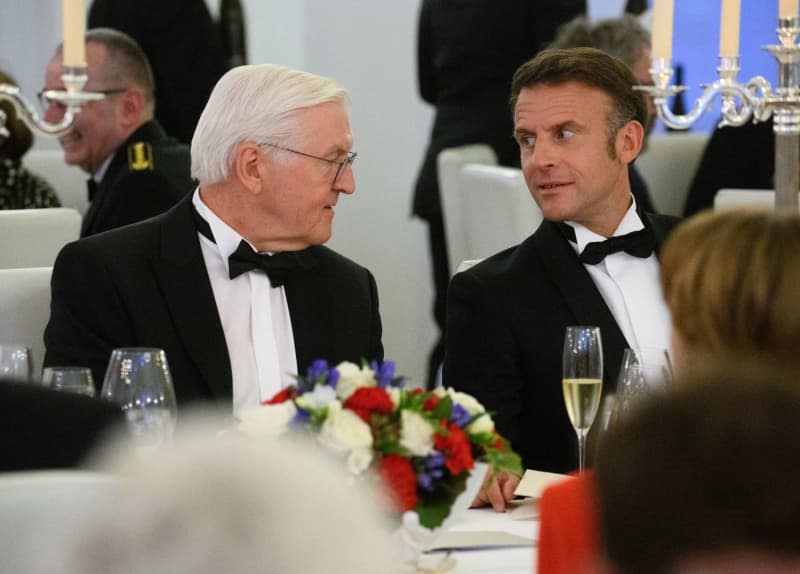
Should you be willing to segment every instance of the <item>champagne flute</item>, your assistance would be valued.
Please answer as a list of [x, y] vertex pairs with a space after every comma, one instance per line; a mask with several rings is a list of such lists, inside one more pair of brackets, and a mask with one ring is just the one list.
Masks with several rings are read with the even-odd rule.
[[171, 376], [164, 350], [152, 348], [119, 348], [112, 352], [101, 392], [101, 397], [119, 405], [124, 412], [135, 443], [144, 450], [152, 450], [171, 439], [177, 415], [176, 403]]
[[90, 369], [82, 367], [68, 366], [57, 366], [53, 367], [48, 367], [43, 370], [42, 381], [44, 385], [56, 390], [75, 393], [90, 397], [95, 397], [95, 388], [92, 375]]
[[598, 411], [602, 390], [603, 361], [601, 336], [599, 327], [587, 326], [568, 326], [566, 331], [563, 354], [563, 380], [562, 385], [564, 400], [569, 418], [577, 434], [579, 450], [579, 471], [582, 472], [585, 468], [586, 437]]
[[6, 379], [21, 382], [26, 382], [31, 380], [32, 374], [32, 363], [30, 349], [24, 345], [16, 344], [0, 344], [0, 379]]

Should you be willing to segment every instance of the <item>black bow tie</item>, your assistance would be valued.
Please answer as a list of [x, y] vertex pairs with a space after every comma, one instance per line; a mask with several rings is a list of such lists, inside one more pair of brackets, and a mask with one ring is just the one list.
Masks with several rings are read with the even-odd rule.
[[[655, 239], [650, 229], [646, 227], [624, 235], [610, 237], [603, 241], [588, 243], [581, 252], [579, 257], [582, 263], [593, 265], [600, 263], [607, 255], [623, 251], [638, 258], [647, 258], [655, 251]], [[569, 225], [562, 223], [559, 226], [570, 241], [576, 242], [574, 229]]]
[[88, 202], [92, 202], [97, 192], [97, 182], [92, 178], [87, 179], [87, 192]]
[[[228, 258], [229, 278], [233, 279], [238, 276], [254, 269], [260, 269], [266, 273], [272, 286], [277, 287], [282, 286], [286, 281], [288, 274], [294, 270], [303, 270], [313, 268], [317, 260], [309, 249], [290, 252], [281, 252], [271, 255], [257, 253], [245, 240], [241, 240], [237, 248]], [[201, 217], [193, 205], [192, 214], [196, 224], [198, 232], [214, 243], [216, 242], [208, 222]]]
[[230, 280], [253, 269], [260, 269], [266, 273], [272, 286], [277, 288], [285, 283], [287, 276], [291, 271], [308, 267], [300, 252], [280, 252], [273, 255], [256, 253], [246, 241], [242, 240], [237, 248], [228, 258]]

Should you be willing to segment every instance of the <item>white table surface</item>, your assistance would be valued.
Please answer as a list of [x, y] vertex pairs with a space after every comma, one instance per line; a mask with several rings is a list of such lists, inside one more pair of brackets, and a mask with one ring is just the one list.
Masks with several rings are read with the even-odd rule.
[[[538, 537], [539, 524], [538, 519], [515, 520], [510, 513], [497, 513], [489, 508], [469, 509], [461, 519], [450, 529], [455, 532], [478, 531], [494, 531], [505, 532], [529, 539], [530, 545], [484, 549], [466, 549], [453, 551], [450, 556], [456, 560], [455, 568], [447, 572], [454, 574], [486, 573], [499, 574], [535, 574], [536, 562], [536, 541]], [[447, 556], [442, 552], [432, 552], [423, 556], [419, 566], [433, 568]]]

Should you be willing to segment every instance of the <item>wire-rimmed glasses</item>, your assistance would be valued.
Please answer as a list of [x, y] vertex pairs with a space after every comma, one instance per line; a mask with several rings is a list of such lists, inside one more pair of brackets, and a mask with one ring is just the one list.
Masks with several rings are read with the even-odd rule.
[[346, 167], [352, 166], [357, 156], [357, 152], [352, 151], [348, 152], [346, 158], [340, 161], [328, 159], [323, 157], [310, 154], [286, 147], [270, 143], [261, 143], [260, 145], [271, 147], [303, 156], [326, 162], [326, 163], [337, 166], [336, 172], [332, 181], [332, 185], [336, 183], [339, 177]]

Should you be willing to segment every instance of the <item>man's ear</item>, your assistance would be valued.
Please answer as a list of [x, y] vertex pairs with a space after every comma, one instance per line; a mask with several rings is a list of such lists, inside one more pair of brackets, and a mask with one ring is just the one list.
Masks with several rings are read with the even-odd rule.
[[235, 176], [247, 190], [254, 194], [258, 194], [262, 192], [263, 188], [263, 182], [266, 172], [266, 168], [264, 164], [261, 160], [262, 151], [256, 144], [248, 142], [239, 145], [239, 146], [234, 158], [231, 175]]
[[626, 164], [630, 164], [638, 156], [642, 149], [644, 138], [644, 128], [641, 123], [635, 120], [629, 120], [623, 127], [618, 130], [615, 143], [617, 154], [621, 161]]
[[144, 93], [139, 89], [135, 88], [131, 88], [119, 95], [120, 100], [119, 113], [120, 120], [122, 127], [126, 128], [137, 127], [142, 121], [142, 117], [146, 103]]

